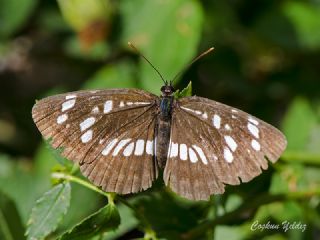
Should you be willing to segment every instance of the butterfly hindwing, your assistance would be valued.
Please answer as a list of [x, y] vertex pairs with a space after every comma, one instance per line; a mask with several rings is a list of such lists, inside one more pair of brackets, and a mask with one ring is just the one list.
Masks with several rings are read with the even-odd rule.
[[89, 178], [95, 185], [100, 186], [107, 192], [116, 192], [122, 194], [124, 194], [141, 191], [151, 187], [153, 180], [157, 179], [158, 171], [155, 159], [155, 149], [154, 132], [156, 116], [151, 110], [142, 115], [137, 119], [129, 124], [124, 128], [117, 131], [105, 141], [103, 151], [95, 154], [101, 156], [94, 161], [81, 164], [80, 168], [83, 174]]
[[[208, 99], [197, 97], [187, 97], [176, 100], [176, 106], [173, 111], [171, 137], [167, 165], [164, 172], [164, 179], [167, 185], [171, 187], [174, 191], [190, 199], [208, 199], [211, 194], [216, 193], [223, 193], [225, 184], [237, 185], [241, 181], [246, 182], [261, 173], [261, 168], [265, 170], [268, 166], [266, 158], [273, 162], [279, 158], [286, 146], [286, 142], [285, 138], [280, 131], [268, 124], [242, 111]], [[183, 137], [180, 135], [183, 131]]]
[[[34, 121], [44, 137], [51, 140], [53, 148], [62, 148], [62, 156], [80, 164], [83, 174], [96, 184], [103, 187], [107, 191], [116, 191], [120, 193], [126, 193], [139, 191], [148, 188], [156, 177], [157, 171], [154, 161], [153, 146], [155, 118], [156, 114], [156, 102], [158, 97], [145, 91], [132, 89], [109, 89], [111, 90], [81, 91], [52, 96], [41, 100], [36, 103], [32, 111]], [[139, 153], [134, 154], [139, 145]], [[149, 149], [147, 154], [147, 140]], [[113, 146], [109, 145], [116, 140]]]

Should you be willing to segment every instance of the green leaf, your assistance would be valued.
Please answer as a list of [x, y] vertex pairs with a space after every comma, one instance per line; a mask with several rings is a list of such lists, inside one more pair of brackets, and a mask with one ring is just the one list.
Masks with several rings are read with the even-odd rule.
[[270, 189], [270, 193], [275, 194], [286, 193], [291, 192], [289, 191], [293, 189], [298, 190], [307, 190], [306, 185], [301, 186], [301, 188], [296, 184], [300, 183], [300, 184], [304, 181], [304, 177], [303, 174], [304, 168], [302, 164], [297, 164], [291, 163], [293, 164], [282, 166], [278, 172], [276, 172], [272, 175], [272, 179]]
[[28, 228], [26, 234], [30, 240], [42, 239], [55, 230], [69, 208], [71, 192], [71, 187], [69, 182], [57, 185], [47, 192], [36, 202], [36, 204], [32, 210], [30, 218], [28, 222]]
[[[181, 235], [199, 224], [199, 219], [203, 219], [207, 214], [206, 202], [200, 202], [190, 201], [176, 195], [164, 189], [163, 191], [158, 191], [138, 196], [132, 204], [140, 212], [144, 215], [145, 219], [156, 233], [158, 238], [173, 239], [179, 239]], [[157, 208], [154, 206], [162, 206]], [[137, 215], [137, 219], [139, 219], [139, 215]], [[200, 236], [199, 239], [203, 239]]]
[[174, 96], [176, 99], [189, 96], [192, 96], [192, 82], [190, 81], [186, 88], [184, 88], [181, 92], [180, 90], [176, 90], [174, 93]]
[[138, 223], [139, 223], [137, 219], [134, 215], [133, 211], [125, 205], [121, 204], [116, 206], [118, 210], [120, 215], [120, 219], [123, 219], [120, 224], [118, 228], [113, 232], [108, 233], [103, 239], [104, 240], [110, 240], [117, 239], [121, 236], [137, 227]]
[[272, 217], [272, 218], [279, 222], [287, 221], [291, 221], [292, 222], [297, 220], [298, 219], [303, 221], [304, 214], [304, 210], [302, 206], [297, 202], [293, 201], [287, 201], [285, 202], [275, 202], [262, 206], [261, 205], [256, 214], [255, 219], [260, 219], [262, 223], [263, 222], [263, 217], [268, 218]]
[[35, 172], [38, 174], [43, 175], [47, 178], [51, 173], [52, 169], [59, 163], [63, 166], [68, 169], [72, 169], [73, 163], [67, 159], [61, 156], [61, 151], [63, 150], [59, 148], [54, 150], [50, 144], [50, 140], [44, 140], [44, 142], [40, 146], [37, 151], [35, 157]]
[[101, 203], [101, 196], [97, 193], [83, 186], [76, 183], [71, 183], [72, 188], [70, 206], [68, 210], [68, 214], [64, 217], [63, 221], [61, 224], [61, 228], [62, 232], [72, 228], [75, 224], [79, 223], [85, 216], [88, 216], [93, 212], [97, 210]]
[[59, 239], [62, 240], [86, 240], [97, 235], [117, 228], [120, 223], [120, 216], [118, 210], [114, 204], [109, 204], [107, 205], [88, 217], [78, 224], [72, 229], [62, 235]]
[[89, 48], [84, 51], [83, 47], [81, 43], [80, 39], [75, 36], [71, 37], [65, 41], [64, 48], [67, 54], [74, 58], [77, 58], [87, 60], [104, 60], [107, 55], [109, 54], [110, 50], [110, 48], [107, 42], [100, 41], [96, 42]]
[[245, 235], [243, 230], [239, 227], [221, 226], [217, 226], [215, 230], [214, 237], [214, 239], [223, 239], [234, 240], [245, 239]]
[[93, 22], [100, 20], [107, 20], [113, 12], [113, 6], [110, 1], [106, 0], [57, 0], [58, 4], [65, 19], [68, 23], [74, 30], [79, 31], [86, 27]]
[[284, 133], [287, 138], [288, 142], [287, 150], [305, 150], [310, 142], [311, 138], [312, 130], [315, 126], [317, 121], [316, 116], [309, 103], [306, 99], [302, 98], [296, 98], [292, 103], [284, 119], [283, 128]]
[[29, 17], [36, 6], [38, 1], [36, 0], [23, 0], [25, 1], [17, 0], [9, 0], [11, 1], [4, 0], [0, 0], [0, 37], [8, 37], [18, 30], [22, 25], [26, 23], [27, 18]]
[[29, 161], [23, 161], [16, 159], [10, 158], [0, 154], [0, 190], [4, 193], [9, 197], [15, 202], [22, 219], [23, 219], [23, 223], [27, 222], [29, 215], [34, 203], [37, 199], [44, 191], [50, 187], [50, 181], [47, 175], [39, 174], [35, 174], [35, 173], [29, 163]]
[[134, 64], [129, 61], [124, 61], [118, 64], [105, 66], [95, 73], [94, 76], [89, 79], [83, 87], [85, 89], [93, 89], [114, 88], [133, 88], [138, 86], [134, 80]]
[[[152, 1], [146, 0], [126, 0], [118, 2], [123, 20], [123, 33], [121, 41], [126, 46], [128, 41], [136, 45], [151, 62], [169, 79], [173, 78], [175, 74], [185, 66], [197, 52], [197, 46], [199, 42], [202, 31], [203, 15], [203, 11], [198, 1], [194, 0], [184, 0], [168, 1], [156, 0]], [[142, 59], [140, 61], [140, 83], [143, 88], [151, 92], [158, 93], [160, 88], [163, 83], [159, 78], [154, 70]]]
[[6, 240], [25, 239], [24, 232], [24, 228], [20, 217], [17, 209], [14, 202], [4, 194], [0, 191], [0, 239]]
[[309, 3], [305, 3], [296, 1], [288, 1], [284, 6], [283, 10], [285, 15], [291, 22], [294, 28], [301, 46], [307, 48], [312, 49], [316, 49], [320, 47], [320, 30], [319, 32], [320, 26], [320, 7], [315, 4], [313, 5]]

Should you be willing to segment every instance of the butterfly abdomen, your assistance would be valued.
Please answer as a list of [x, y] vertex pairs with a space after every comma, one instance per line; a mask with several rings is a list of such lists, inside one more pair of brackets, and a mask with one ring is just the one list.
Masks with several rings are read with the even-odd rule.
[[158, 116], [158, 121], [156, 127], [156, 136], [157, 140], [155, 144], [156, 144], [156, 157], [158, 165], [162, 170], [165, 166], [167, 159], [169, 144], [170, 134], [171, 128], [172, 110], [172, 106], [174, 97], [172, 96], [166, 96], [161, 98], [160, 105], [160, 112]]

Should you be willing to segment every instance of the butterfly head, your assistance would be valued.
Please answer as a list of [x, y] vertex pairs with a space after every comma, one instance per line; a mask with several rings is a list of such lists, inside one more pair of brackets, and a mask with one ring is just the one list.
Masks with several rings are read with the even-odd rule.
[[161, 87], [162, 96], [172, 96], [175, 90], [174, 89], [172, 85], [172, 84], [171, 80], [169, 85], [166, 81], [166, 84], [165, 85]]

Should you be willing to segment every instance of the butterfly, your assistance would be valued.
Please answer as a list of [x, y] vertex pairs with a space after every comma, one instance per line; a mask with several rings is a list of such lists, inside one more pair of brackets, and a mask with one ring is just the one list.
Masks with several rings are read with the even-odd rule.
[[234, 185], [249, 181], [268, 168], [268, 160], [275, 163], [287, 146], [287, 142], [285, 137], [279, 130], [265, 122], [240, 110], [206, 98], [195, 96], [175, 98], [172, 82], [164, 81], [160, 96], [138, 89], [113, 89], [78, 91], [48, 97], [36, 102], [32, 110], [32, 116], [36, 125], [44, 137], [51, 140], [52, 148], [62, 148], [62, 156], [80, 165], [81, 172], [95, 185], [100, 187], [107, 192], [115, 192], [121, 194], [135, 193], [149, 188], [163, 170], [163, 179], [166, 186], [176, 193], [188, 199], [195, 200], [206, 200], [213, 194], [222, 194], [225, 190], [225, 184]]

